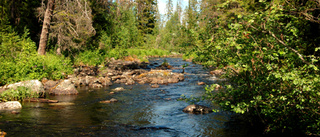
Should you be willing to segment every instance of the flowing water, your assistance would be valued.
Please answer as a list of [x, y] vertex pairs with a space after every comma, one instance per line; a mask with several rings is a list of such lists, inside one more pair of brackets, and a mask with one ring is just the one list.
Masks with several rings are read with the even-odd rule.
[[[183, 61], [179, 58], [154, 58], [150, 60], [151, 64], [156, 63], [160, 64], [165, 60], [174, 67], [181, 68], [185, 64], [189, 64], [185, 69], [185, 80], [176, 84], [162, 85], [158, 88], [153, 88], [148, 84], [137, 84], [128, 86], [120, 84], [115, 84], [106, 88], [98, 89], [78, 88], [79, 94], [68, 96], [49, 96], [49, 99], [55, 99], [61, 102], [57, 104], [44, 103], [22, 102], [23, 107], [18, 114], [11, 114], [11, 111], [0, 111], [0, 130], [6, 132], [8, 137], [14, 136], [18, 137], [69, 136], [141, 136], [147, 137], [152, 136], [160, 137], [167, 136], [185, 136], [189, 137], [202, 136], [232, 137], [237, 136], [257, 136], [250, 133], [250, 129], [243, 127], [240, 122], [235, 124], [229, 120], [233, 113], [222, 111], [218, 113], [200, 114], [196, 115], [182, 112], [183, 108], [189, 105], [186, 101], [177, 101], [181, 95], [199, 97], [203, 95], [205, 91], [203, 85], [196, 85], [201, 81], [210, 84], [215, 83], [216, 79], [205, 70], [202, 66]], [[123, 87], [127, 90], [114, 94], [109, 94], [110, 91], [117, 87]], [[111, 99], [115, 98], [120, 101], [108, 104], [99, 103], [99, 101]], [[216, 105], [204, 101], [197, 103], [217, 109], [220, 108]], [[182, 72], [182, 69], [174, 69], [173, 72]]]

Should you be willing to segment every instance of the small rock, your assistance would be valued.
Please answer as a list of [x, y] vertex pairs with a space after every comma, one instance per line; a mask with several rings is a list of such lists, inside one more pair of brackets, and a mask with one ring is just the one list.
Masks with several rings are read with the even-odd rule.
[[116, 92], [111, 92], [108, 94], [114, 94]]
[[118, 87], [114, 89], [112, 90], [116, 92], [117, 92], [125, 90], [123, 87]]
[[100, 101], [100, 103], [107, 103], [118, 102], [118, 100], [114, 98], [109, 99], [111, 100]]
[[150, 86], [153, 88], [158, 88], [160, 86], [158, 84], [154, 84]]
[[102, 88], [103, 86], [102, 85], [97, 83], [93, 83], [93, 84], [89, 86], [92, 88]]
[[203, 82], [199, 82], [196, 84], [201, 85], [205, 85], [207, 83]]
[[183, 109], [183, 112], [187, 113], [198, 114], [203, 114], [212, 112], [213, 111], [209, 108], [205, 106], [193, 104], [194, 105], [190, 105]]
[[38, 102], [43, 103], [58, 103], [59, 101], [58, 100], [54, 100], [44, 99], [38, 99]]
[[71, 102], [62, 102], [60, 103], [49, 103], [49, 105], [58, 106], [70, 106], [75, 104]]
[[46, 102], [51, 103], [58, 103], [60, 101], [56, 100], [49, 100]]
[[100, 103], [111, 103], [111, 101], [110, 100], [106, 100], [104, 101], [100, 101]]
[[111, 102], [117, 102], [118, 100], [114, 98], [110, 99]]
[[20, 114], [20, 112], [16, 111], [11, 111], [11, 114]]
[[8, 101], [6, 102], [1, 102], [0, 105], [0, 110], [7, 109], [18, 109], [22, 108], [22, 106], [19, 101]]

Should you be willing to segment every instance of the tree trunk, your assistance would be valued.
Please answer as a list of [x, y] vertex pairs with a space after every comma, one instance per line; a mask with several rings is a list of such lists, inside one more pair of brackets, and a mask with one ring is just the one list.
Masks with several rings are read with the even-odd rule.
[[47, 4], [47, 8], [45, 12], [43, 25], [41, 34], [40, 39], [39, 47], [38, 50], [38, 54], [41, 55], [45, 55], [46, 51], [45, 52], [47, 41], [48, 41], [48, 37], [50, 25], [51, 19], [53, 13], [55, 0], [49, 0]]

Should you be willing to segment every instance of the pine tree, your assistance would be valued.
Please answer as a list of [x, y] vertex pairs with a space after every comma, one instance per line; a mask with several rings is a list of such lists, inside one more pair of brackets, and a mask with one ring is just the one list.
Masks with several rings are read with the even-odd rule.
[[145, 37], [146, 34], [153, 34], [153, 30], [155, 27], [156, 19], [156, 15], [155, 17], [157, 11], [156, 6], [157, 5], [156, 1], [152, 0], [137, 0], [137, 12], [138, 24], [138, 28], [141, 34]]

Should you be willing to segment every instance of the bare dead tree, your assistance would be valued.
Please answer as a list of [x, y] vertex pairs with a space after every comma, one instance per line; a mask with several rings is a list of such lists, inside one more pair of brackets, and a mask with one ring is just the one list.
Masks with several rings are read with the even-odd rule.
[[[55, 9], [53, 13], [50, 31], [49, 36], [51, 39], [56, 41], [56, 50], [58, 55], [60, 55], [62, 51], [67, 51], [78, 50], [83, 48], [88, 38], [95, 34], [95, 30], [92, 24], [92, 12], [89, 3], [85, 0], [56, 0]], [[41, 16], [41, 8], [37, 10], [40, 11], [39, 15]]]
[[38, 50], [38, 54], [41, 55], [45, 55], [46, 51], [45, 51], [48, 39], [48, 36], [50, 27], [51, 19], [53, 14], [54, 8], [55, 0], [49, 0], [47, 4], [47, 6], [44, 16], [44, 18], [42, 30], [40, 38], [40, 41]]

